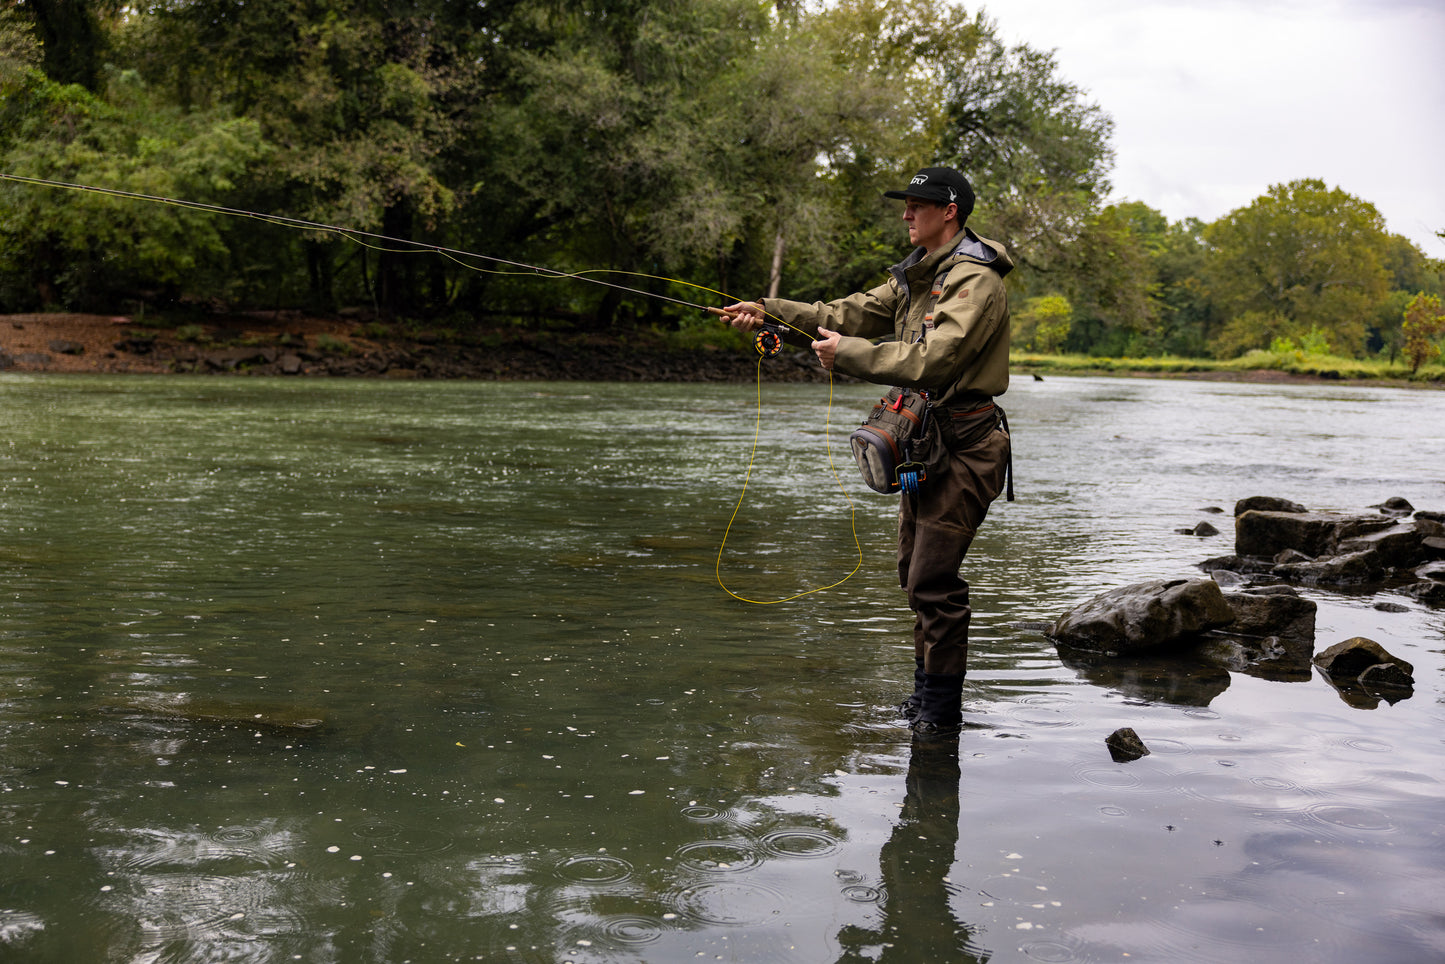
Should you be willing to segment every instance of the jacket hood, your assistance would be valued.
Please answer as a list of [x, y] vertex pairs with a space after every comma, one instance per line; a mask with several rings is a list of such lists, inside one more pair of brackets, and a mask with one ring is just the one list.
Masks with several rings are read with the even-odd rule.
[[952, 257], [963, 257], [992, 266], [1001, 277], [1007, 275], [1015, 266], [1004, 245], [1000, 243], [978, 237], [970, 229], [966, 228], [961, 232], [962, 238], [956, 240]]

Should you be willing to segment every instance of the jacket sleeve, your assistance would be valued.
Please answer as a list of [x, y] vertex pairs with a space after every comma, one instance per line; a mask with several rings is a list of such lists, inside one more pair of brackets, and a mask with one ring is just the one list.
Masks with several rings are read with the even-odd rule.
[[806, 303], [770, 298], [764, 303], [767, 313], [775, 316], [788, 325], [816, 339], [819, 326], [861, 339], [879, 338], [894, 333], [894, 316], [900, 299], [891, 281], [868, 291], [857, 293], [829, 302]]
[[934, 329], [923, 338], [874, 344], [859, 336], [841, 339], [835, 359], [836, 370], [875, 383], [904, 386], [941, 393], [960, 382], [965, 372], [978, 366], [982, 355], [998, 343], [1000, 325], [1007, 325], [1006, 295], [1001, 278], [991, 270], [970, 261], [957, 264], [950, 272], [934, 313]]

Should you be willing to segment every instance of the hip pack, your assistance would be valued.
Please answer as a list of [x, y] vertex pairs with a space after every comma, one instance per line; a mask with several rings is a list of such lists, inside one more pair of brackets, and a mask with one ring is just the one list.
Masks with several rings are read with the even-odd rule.
[[915, 449], [926, 436], [931, 404], [926, 394], [908, 389], [894, 387], [888, 392], [871, 411], [867, 419], [850, 435], [850, 444], [863, 480], [872, 489], [885, 495], [902, 490], [914, 495], [927, 476], [924, 462], [915, 458]]

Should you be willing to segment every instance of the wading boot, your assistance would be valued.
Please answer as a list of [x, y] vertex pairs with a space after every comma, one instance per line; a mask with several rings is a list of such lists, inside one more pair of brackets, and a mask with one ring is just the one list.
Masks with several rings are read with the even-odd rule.
[[911, 695], [905, 698], [898, 706], [898, 713], [911, 725], [917, 718], [922, 702], [922, 696], [925, 675], [923, 667], [923, 658], [915, 657], [914, 687]]
[[956, 736], [962, 728], [961, 704], [963, 683], [965, 678], [963, 674], [932, 674], [924, 673], [919, 712], [909, 725], [915, 734], [922, 737], [945, 737]]

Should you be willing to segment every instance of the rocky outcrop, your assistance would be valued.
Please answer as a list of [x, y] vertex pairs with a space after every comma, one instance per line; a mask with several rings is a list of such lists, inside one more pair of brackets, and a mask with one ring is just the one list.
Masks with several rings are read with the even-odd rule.
[[[1314, 511], [1286, 500], [1255, 496], [1236, 504], [1236, 553], [1199, 563], [1211, 579], [1156, 580], [1112, 589], [1078, 605], [1049, 623], [1032, 626], [1053, 639], [1063, 663], [1091, 682], [1143, 700], [1205, 706], [1228, 687], [1232, 672], [1286, 682], [1309, 682], [1317, 668], [1349, 705], [1364, 708], [1408, 698], [1413, 692], [1413, 667], [1367, 639], [1346, 640], [1315, 656], [1317, 602], [1302, 595], [1295, 585], [1395, 591], [1429, 605], [1445, 606], [1445, 514], [1416, 510], [1398, 497], [1377, 505], [1375, 515]], [[1408, 606], [1386, 600], [1375, 604], [1382, 613], [1408, 611]]]
[[1441, 513], [1414, 510], [1408, 501], [1397, 496], [1375, 506], [1375, 515], [1312, 511], [1300, 505], [1266, 497], [1255, 497], [1237, 502], [1235, 554], [1208, 559], [1199, 566], [1211, 574], [1231, 573], [1235, 583], [1247, 583], [1264, 576], [1298, 585], [1371, 590], [1396, 589], [1429, 605], [1445, 605], [1445, 589], [1438, 588], [1441, 581], [1420, 573], [1421, 567], [1445, 560], [1445, 524]]
[[1300, 681], [1310, 679], [1317, 605], [1287, 585], [1254, 586], [1226, 593], [1216, 580], [1175, 580], [1140, 583], [1103, 593], [1060, 616], [1044, 631], [1058, 645], [1061, 659], [1087, 679], [1129, 692], [1193, 705], [1204, 692], [1210, 698], [1227, 687], [1229, 671], [1277, 680]]
[[1235, 518], [1235, 550], [1238, 555], [1273, 557], [1286, 550], [1294, 550], [1315, 557], [1336, 552], [1342, 541], [1361, 536], [1394, 524], [1394, 520], [1378, 516], [1357, 516], [1338, 513], [1279, 511], [1248, 509]]

